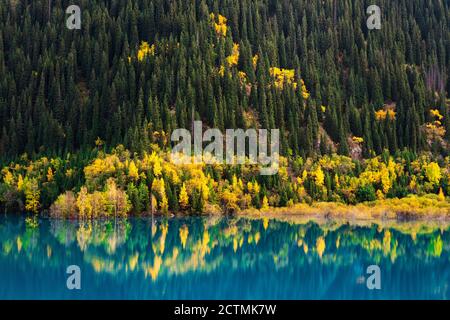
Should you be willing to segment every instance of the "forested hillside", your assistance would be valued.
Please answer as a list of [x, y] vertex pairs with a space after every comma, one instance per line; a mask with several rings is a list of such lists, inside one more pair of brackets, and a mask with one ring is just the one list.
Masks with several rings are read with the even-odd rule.
[[[450, 89], [450, 2], [445, 0], [279, 0], [6, 0], [0, 1], [0, 163], [2, 167], [0, 186], [0, 207], [36, 213], [53, 205], [52, 215], [91, 217], [113, 214], [180, 211], [196, 213], [220, 209], [228, 213], [250, 208], [264, 209], [325, 201], [352, 204], [413, 196], [398, 210], [403, 212], [414, 206], [448, 208], [450, 188], [450, 101], [447, 96]], [[178, 167], [169, 161], [170, 135], [175, 128], [191, 128], [193, 120], [201, 120], [206, 128], [280, 128], [282, 155], [279, 174], [263, 178], [252, 168], [198, 165]], [[66, 8], [74, 3], [81, 7], [81, 30], [66, 29]], [[374, 1], [382, 9], [381, 29], [369, 30], [367, 9]]]
[[[48, 15], [48, 0], [19, 1], [5, 0], [0, 5], [0, 155], [10, 160], [22, 154], [59, 154], [92, 148], [99, 137], [108, 149], [120, 143], [137, 152], [145, 150], [157, 131], [169, 134], [173, 128], [189, 127], [193, 108], [196, 116], [213, 128], [245, 128], [254, 126], [282, 129], [282, 153], [311, 156], [315, 153], [357, 154], [361, 148], [364, 156], [407, 148], [413, 151], [430, 150], [448, 155], [450, 127], [449, 109], [445, 99], [450, 87], [448, 72], [450, 65], [450, 5], [448, 1], [426, 0], [376, 1], [382, 10], [382, 29], [368, 31], [366, 8], [374, 1], [352, 0], [337, 1], [277, 0], [170, 1], [166, 0], [143, 1], [131, 0], [51, 1], [51, 16]], [[70, 30], [65, 27], [65, 8], [74, 3], [80, 5], [82, 12], [82, 30]]]

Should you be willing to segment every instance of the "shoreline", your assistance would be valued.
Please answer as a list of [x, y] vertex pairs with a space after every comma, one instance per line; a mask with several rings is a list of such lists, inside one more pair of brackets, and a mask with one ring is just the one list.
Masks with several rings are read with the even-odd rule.
[[134, 214], [111, 216], [104, 215], [90, 218], [84, 218], [74, 215], [64, 217], [52, 216], [50, 211], [45, 210], [38, 214], [31, 214], [24, 212], [9, 213], [4, 210], [4, 215], [12, 214], [23, 217], [29, 220], [36, 220], [33, 218], [45, 218], [58, 220], [90, 221], [115, 219], [162, 217], [170, 218], [209, 217], [224, 217], [297, 220], [308, 221], [337, 221], [370, 222], [381, 222], [385, 221], [406, 222], [413, 221], [417, 222], [450, 221], [450, 203], [449, 199], [440, 200], [434, 195], [426, 195], [424, 196], [412, 196], [401, 198], [385, 199], [351, 205], [334, 202], [315, 202], [311, 204], [301, 203], [286, 207], [270, 207], [262, 209], [250, 208], [230, 213], [225, 212], [217, 205], [207, 205], [202, 213], [192, 213], [184, 211], [161, 213], [163, 212], [146, 212], [139, 214]]
[[264, 210], [257, 210], [251, 209], [242, 211], [236, 215], [241, 216], [280, 217], [303, 217], [329, 219], [341, 219], [365, 221], [382, 220], [392, 220], [415, 221], [426, 220], [430, 221], [435, 220], [450, 220], [450, 204], [446, 207], [442, 208], [438, 208], [431, 206], [427, 207], [413, 208], [406, 210], [402, 208], [381, 206], [373, 206], [365, 204], [347, 205], [332, 203], [319, 202], [311, 205], [303, 204], [297, 204], [291, 207], [279, 208], [272, 208]]

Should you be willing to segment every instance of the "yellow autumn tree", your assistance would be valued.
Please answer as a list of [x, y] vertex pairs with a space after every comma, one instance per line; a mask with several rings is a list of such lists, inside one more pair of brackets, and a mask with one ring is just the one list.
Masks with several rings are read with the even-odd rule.
[[440, 187], [438, 195], [438, 200], [441, 201], [445, 201], [445, 196], [443, 190], [443, 189], [444, 188]]
[[269, 70], [270, 75], [274, 80], [274, 84], [277, 89], [282, 89], [287, 85], [292, 85], [297, 88], [297, 83], [294, 82], [295, 72], [295, 70], [291, 69], [286, 69], [275, 67], [271, 67]]
[[[310, 96], [310, 94], [303, 79], [300, 79], [301, 85], [301, 92], [303, 99], [307, 100]], [[295, 83], [294, 84], [295, 89], [297, 85], [296, 83]]]
[[315, 184], [320, 187], [322, 187], [324, 184], [324, 180], [325, 176], [323, 171], [321, 167], [322, 166], [318, 166], [316, 170], [314, 172]]
[[258, 54], [254, 55], [252, 58], [252, 62], [253, 68], [254, 68], [256, 69], [259, 58]]
[[437, 109], [432, 109], [431, 111], [430, 109], [430, 114], [434, 117], [435, 117], [440, 120], [442, 120], [444, 117], [441, 115], [439, 110]]
[[338, 190], [340, 187], [340, 182], [338, 174], [336, 173], [334, 177], [335, 185]]
[[384, 166], [380, 173], [381, 177], [381, 181], [382, 187], [384, 194], [387, 194], [391, 188], [392, 186], [390, 178], [388, 169]]
[[93, 209], [90, 201], [90, 197], [89, 195], [86, 187], [82, 187], [78, 195], [76, 200], [76, 204], [78, 208], [80, 218], [91, 218]]
[[137, 168], [134, 162], [135, 161], [131, 161], [128, 168], [128, 173], [129, 177], [133, 179], [134, 180], [138, 180], [139, 176], [139, 173]]
[[24, 180], [22, 174], [19, 174], [19, 176], [17, 180], [17, 190], [19, 191], [23, 191], [24, 189]]
[[113, 178], [108, 179], [106, 189], [104, 193], [105, 203], [107, 209], [109, 214], [116, 216], [126, 217], [128, 213], [131, 208], [131, 205], [128, 199], [126, 192], [118, 188]]
[[49, 167], [47, 173], [47, 181], [49, 182], [53, 181], [54, 178], [54, 174], [52, 168]]
[[239, 210], [238, 199], [236, 193], [229, 189], [225, 189], [221, 194], [221, 199], [223, 204], [227, 211], [232, 212], [237, 211]]
[[267, 196], [264, 196], [263, 199], [262, 203], [261, 210], [268, 210], [269, 208], [269, 202]]
[[25, 191], [25, 199], [26, 197], [25, 208], [26, 210], [34, 213], [38, 213], [39, 208], [40, 204], [39, 202], [40, 198], [40, 192], [37, 180], [35, 179], [31, 179], [26, 183], [24, 193]]
[[61, 218], [75, 217], [77, 213], [76, 199], [74, 193], [70, 191], [66, 192], [66, 193], [59, 195], [56, 201], [52, 205], [50, 209], [50, 213], [52, 217]]
[[161, 212], [166, 213], [168, 212], [168, 201], [165, 189], [165, 183], [162, 177], [158, 179], [156, 177], [153, 181], [152, 186], [152, 191], [158, 199], [159, 210], [160, 208]]
[[210, 19], [212, 20], [215, 31], [218, 36], [225, 37], [227, 33], [228, 28], [227, 25], [227, 18], [219, 14], [217, 16], [213, 13], [210, 14]]
[[391, 109], [387, 109], [387, 110], [382, 109], [375, 112], [375, 116], [376, 120], [380, 121], [384, 121], [388, 116], [389, 118], [389, 120], [395, 120], [396, 116], [396, 112], [395, 111]]
[[142, 41], [137, 54], [137, 58], [139, 61], [143, 61], [148, 55], [154, 55], [155, 51], [155, 46], [154, 44], [150, 46], [148, 43], [149, 42]]
[[426, 167], [425, 171], [427, 179], [433, 184], [437, 185], [439, 182], [441, 178], [441, 171], [439, 165], [435, 162], [430, 162]]
[[183, 210], [187, 209], [187, 208], [189, 204], [189, 198], [186, 190], [186, 186], [184, 182], [183, 184], [180, 191], [179, 198], [179, 202], [180, 206]]
[[239, 49], [239, 44], [235, 43], [234, 42], [232, 50], [232, 54], [226, 58], [229, 68], [230, 67], [236, 66], [238, 63], [240, 54]]
[[14, 182], [14, 177], [12, 173], [7, 169], [6, 168], [2, 170], [4, 176], [3, 180], [6, 185], [12, 186]]
[[153, 169], [153, 174], [157, 177], [158, 177], [162, 174], [162, 170], [161, 163], [159, 159], [158, 159], [154, 162]]

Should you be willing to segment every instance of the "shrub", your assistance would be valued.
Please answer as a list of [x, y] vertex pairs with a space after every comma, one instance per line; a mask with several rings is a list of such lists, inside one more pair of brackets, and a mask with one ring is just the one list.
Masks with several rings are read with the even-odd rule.
[[376, 199], [376, 195], [374, 187], [370, 184], [369, 185], [359, 186], [356, 192], [356, 196], [359, 202], [375, 201]]

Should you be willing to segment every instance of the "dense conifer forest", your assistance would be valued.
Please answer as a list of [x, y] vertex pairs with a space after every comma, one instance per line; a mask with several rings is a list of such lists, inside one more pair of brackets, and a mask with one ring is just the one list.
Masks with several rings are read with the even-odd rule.
[[[111, 192], [123, 196], [120, 201], [115, 198], [115, 210], [139, 213], [150, 209], [201, 212], [212, 203], [232, 212], [247, 207], [264, 208], [322, 201], [352, 203], [434, 193], [442, 200], [449, 193], [450, 83], [450, 2], [445, 0], [325, 0], [78, 0], [5, 0], [0, 3], [0, 160], [3, 168], [0, 183], [0, 204], [33, 212], [48, 208], [57, 199], [66, 206], [53, 212], [81, 211], [81, 196], [100, 197]], [[207, 168], [184, 170], [173, 168], [165, 161], [163, 153], [171, 148], [170, 135], [175, 128], [190, 128], [193, 120], [201, 120], [207, 126], [224, 130], [228, 128], [280, 128], [282, 168], [276, 177], [260, 177], [237, 168]], [[73, 4], [81, 6], [81, 30], [66, 29], [66, 8]], [[382, 10], [380, 30], [368, 30], [366, 9], [375, 2]]]

